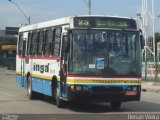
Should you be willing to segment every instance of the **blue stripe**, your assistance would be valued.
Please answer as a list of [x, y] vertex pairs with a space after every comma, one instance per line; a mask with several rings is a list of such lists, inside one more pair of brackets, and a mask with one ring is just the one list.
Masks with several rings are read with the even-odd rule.
[[[91, 89], [92, 87], [99, 86], [112, 86], [119, 87], [123, 87], [123, 89], [125, 89], [129, 86], [135, 86], [133, 85], [113, 85], [109, 84], [107, 85], [93, 84], [82, 84], [84, 85], [80, 84], [75, 84], [76, 85], [85, 86]], [[67, 87], [69, 87], [74, 84], [68, 84], [67, 83]], [[136, 84], [136, 86], [137, 86], [137, 85]]]
[[37, 92], [50, 96], [52, 96], [51, 82], [51, 81], [45, 79], [35, 78], [33, 76], [32, 81], [32, 90], [36, 92]]
[[27, 86], [27, 78], [28, 77], [17, 74], [16, 77], [16, 82], [19, 86], [24, 87], [26, 88]]
[[[32, 90], [36, 92], [37, 92], [50, 96], [52, 96], [51, 81], [49, 80], [43, 79], [32, 77]], [[22, 87], [28, 88], [27, 87], [27, 77], [26, 76], [18, 75], [17, 73], [16, 78], [16, 84]]]

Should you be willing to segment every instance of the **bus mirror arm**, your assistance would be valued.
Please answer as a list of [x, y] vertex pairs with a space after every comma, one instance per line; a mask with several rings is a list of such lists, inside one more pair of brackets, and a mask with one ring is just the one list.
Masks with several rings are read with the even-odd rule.
[[62, 52], [68, 53], [70, 48], [70, 41], [67, 36], [64, 36], [63, 39], [63, 47]]
[[140, 29], [139, 28], [140, 36], [141, 49], [144, 49], [144, 46], [145, 42], [144, 44], [145, 39], [144, 41], [143, 31]]
[[141, 49], [144, 49], [144, 38], [142, 34], [141, 33], [140, 37]]

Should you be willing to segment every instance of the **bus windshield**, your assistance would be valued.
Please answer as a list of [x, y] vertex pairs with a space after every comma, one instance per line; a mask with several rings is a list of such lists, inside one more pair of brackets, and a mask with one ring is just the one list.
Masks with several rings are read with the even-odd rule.
[[69, 69], [69, 73], [73, 74], [94, 75], [105, 75], [103, 76], [110, 75], [141, 75], [141, 71], [140, 56], [141, 55], [140, 48], [139, 33], [138, 31], [134, 31], [110, 30], [73, 30], [72, 33], [73, 33], [72, 37], [71, 46], [71, 52]]

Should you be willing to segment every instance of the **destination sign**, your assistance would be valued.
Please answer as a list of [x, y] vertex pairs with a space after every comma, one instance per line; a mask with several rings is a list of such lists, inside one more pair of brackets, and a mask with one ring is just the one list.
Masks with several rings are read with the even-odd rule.
[[79, 25], [77, 26], [86, 27], [90, 27], [90, 23], [89, 20], [85, 19], [78, 19], [78, 22], [77, 20], [78, 23], [77, 24]]
[[102, 28], [100, 27], [104, 28], [102, 27], [107, 28], [128, 28], [129, 26], [128, 22], [126, 21], [121, 21], [107, 20], [96, 20], [96, 27], [98, 27]]
[[135, 29], [137, 28], [135, 20], [131, 19], [121, 18], [105, 17], [75, 17], [74, 22], [74, 27], [90, 28], [112, 28], [127, 29]]

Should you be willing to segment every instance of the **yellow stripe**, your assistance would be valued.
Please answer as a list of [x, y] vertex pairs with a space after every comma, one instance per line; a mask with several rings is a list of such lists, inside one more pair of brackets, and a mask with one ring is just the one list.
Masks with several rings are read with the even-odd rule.
[[[35, 74], [31, 74], [32, 77], [40, 78], [43, 79], [52, 80], [52, 77], [48, 76]], [[18, 71], [15, 73], [21, 75], [22, 73]], [[27, 73], [24, 74], [27, 75]]]
[[16, 70], [16, 74], [21, 74], [21, 72], [17, 71]]
[[67, 79], [67, 82], [70, 83], [96, 83], [100, 84], [98, 83], [105, 84], [116, 83], [119, 84], [117, 83], [124, 84], [140, 84], [141, 82], [141, 80], [86, 80], [78, 79], [80, 80], [76, 79]]
[[[67, 79], [67, 83], [71, 83], [75, 84], [82, 83], [86, 84], [86, 83], [91, 84], [94, 83], [92, 84], [97, 84], [95, 83], [100, 84], [141, 84], [141, 80], [98, 80], [98, 78], [95, 80], [91, 79], [87, 79], [83, 78], [85, 79]], [[32, 77], [37, 77], [38, 78], [52, 80], [52, 77], [51, 76], [47, 76], [35, 74], [31, 74]], [[16, 72], [16, 74], [21, 74], [21, 72]], [[58, 77], [57, 80], [60, 81], [60, 77]], [[26, 72], [25, 75], [27, 74]]]
[[48, 76], [40, 75], [35, 74], [31, 74], [32, 77], [40, 78], [43, 79], [52, 80], [52, 77]]

